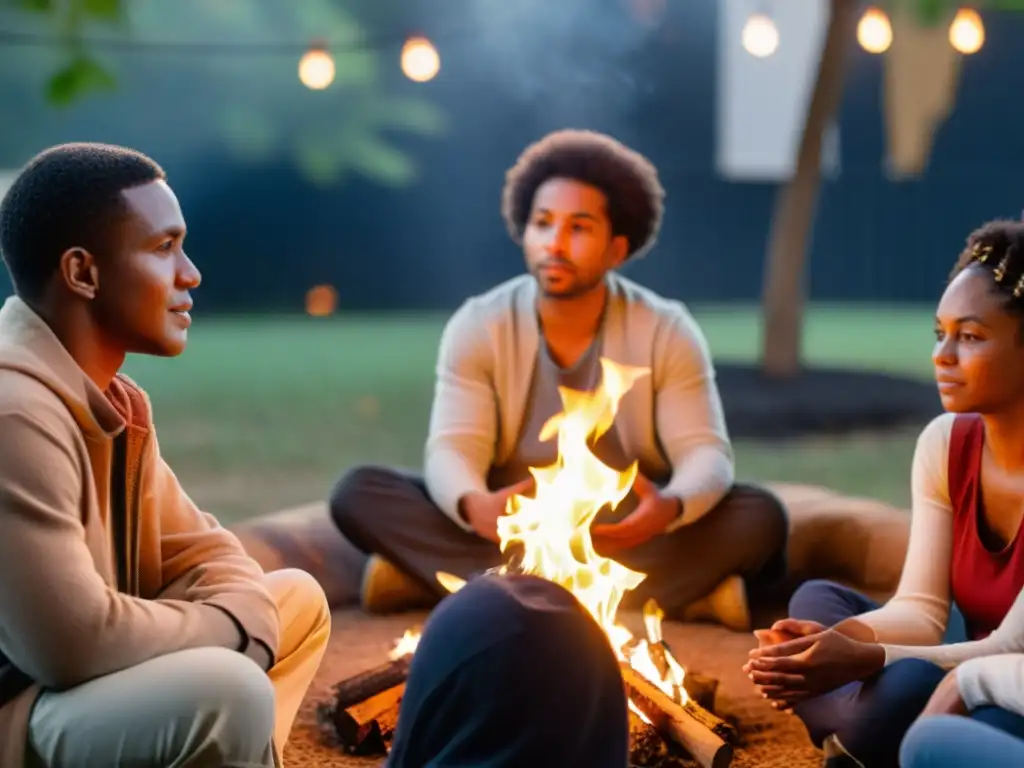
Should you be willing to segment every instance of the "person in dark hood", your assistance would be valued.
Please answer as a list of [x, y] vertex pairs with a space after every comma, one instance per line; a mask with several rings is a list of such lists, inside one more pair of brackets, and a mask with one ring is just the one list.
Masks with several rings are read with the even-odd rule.
[[572, 594], [555, 583], [533, 576], [488, 574], [475, 579], [439, 604], [426, 624], [410, 670], [393, 745], [385, 768], [452, 768], [459, 765], [498, 768], [626, 768], [628, 761], [628, 727], [627, 700], [618, 664], [605, 633]]

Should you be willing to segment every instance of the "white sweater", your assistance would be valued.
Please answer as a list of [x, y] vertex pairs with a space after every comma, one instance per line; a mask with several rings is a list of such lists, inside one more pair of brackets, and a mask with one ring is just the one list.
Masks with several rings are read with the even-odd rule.
[[956, 674], [961, 694], [968, 708], [972, 710], [982, 706], [991, 705], [997, 706], [1024, 717], [1024, 655], [1020, 653], [981, 657], [969, 660], [957, 667]]
[[951, 571], [954, 515], [949, 495], [947, 467], [950, 436], [955, 414], [943, 414], [932, 421], [922, 432], [917, 442], [912, 469], [912, 518], [908, 551], [900, 582], [894, 597], [883, 607], [856, 618], [870, 627], [886, 652], [886, 665], [905, 658], [926, 659], [946, 668], [959, 667], [957, 674], [961, 689], [970, 707], [991, 703], [1024, 714], [1024, 592], [1019, 594], [1000, 626], [986, 638], [962, 643], [942, 645], [951, 605]]

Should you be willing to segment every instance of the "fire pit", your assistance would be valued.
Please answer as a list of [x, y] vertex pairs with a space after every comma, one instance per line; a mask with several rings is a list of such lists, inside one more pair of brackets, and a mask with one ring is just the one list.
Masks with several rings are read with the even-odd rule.
[[[667, 768], [682, 764], [687, 754], [705, 768], [727, 768], [731, 764], [736, 733], [733, 726], [714, 714], [717, 680], [690, 673], [684, 675], [682, 685], [674, 688], [665, 677], [652, 680], [628, 661], [621, 661], [620, 665], [629, 701], [631, 765], [644, 768]], [[382, 757], [387, 754], [398, 718], [406, 680], [418, 637], [418, 631], [409, 630], [396, 645], [388, 662], [339, 682], [333, 689], [334, 699], [319, 711], [321, 723], [331, 738], [343, 751], [355, 756]], [[651, 667], [669, 669], [678, 665], [666, 644], [658, 637], [639, 642], [649, 648]], [[660, 626], [660, 616], [652, 602], [643, 610], [648, 631]]]
[[[671, 765], [677, 747], [682, 747], [704, 768], [727, 768], [732, 760], [733, 728], [713, 713], [716, 683], [687, 673], [662, 639], [663, 611], [651, 600], [643, 608], [646, 638], [638, 638], [616, 619], [623, 595], [641, 584], [647, 576], [595, 552], [589, 528], [602, 507], [615, 508], [631, 490], [637, 475], [637, 463], [620, 472], [602, 463], [589, 448], [613, 424], [620, 400], [639, 378], [649, 374], [649, 369], [619, 365], [602, 358], [602, 383], [593, 393], [561, 389], [563, 410], [541, 428], [542, 442], [558, 436], [558, 459], [550, 467], [530, 468], [535, 480], [534, 496], [512, 496], [506, 514], [497, 521], [501, 550], [516, 549], [515, 565], [501, 568], [548, 578], [573, 593], [603, 629], [619, 661], [629, 702], [632, 763], [639, 766]], [[397, 643], [390, 662], [335, 685], [335, 701], [321, 712], [323, 722], [330, 725], [343, 749], [351, 754], [384, 755], [397, 718], [406, 677], [419, 634], [411, 630]], [[452, 574], [437, 573], [438, 583], [453, 593], [466, 583]]]

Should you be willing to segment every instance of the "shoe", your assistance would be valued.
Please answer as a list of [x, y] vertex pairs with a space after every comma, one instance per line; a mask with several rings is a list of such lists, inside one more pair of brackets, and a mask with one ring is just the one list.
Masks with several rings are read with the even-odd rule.
[[382, 557], [372, 554], [364, 568], [361, 585], [361, 605], [364, 611], [373, 614], [386, 614], [427, 609], [436, 604], [438, 598], [418, 581], [404, 572]]
[[834, 733], [825, 738], [822, 749], [824, 754], [822, 768], [865, 768], [864, 765], [846, 751]]
[[741, 576], [735, 575], [726, 578], [708, 595], [692, 604], [685, 610], [682, 617], [682, 621], [714, 621], [736, 632], [750, 632], [752, 625], [745, 584]]

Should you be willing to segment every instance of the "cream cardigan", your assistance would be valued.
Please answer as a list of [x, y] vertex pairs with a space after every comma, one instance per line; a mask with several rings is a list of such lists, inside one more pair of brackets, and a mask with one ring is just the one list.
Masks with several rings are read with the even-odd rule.
[[[641, 378], [623, 399], [615, 422], [625, 453], [669, 479], [665, 491], [684, 501], [684, 512], [671, 529], [698, 520], [724, 496], [734, 481], [733, 457], [708, 346], [698, 325], [683, 304], [662, 297], [613, 272], [608, 277], [609, 301], [605, 316], [602, 356], [621, 364], [650, 367], [652, 375]], [[425, 478], [429, 493], [442, 510], [463, 528], [469, 529], [458, 513], [458, 500], [470, 491], [487, 491], [485, 478], [490, 467], [503, 463], [515, 448], [541, 338], [535, 310], [536, 284], [532, 276], [523, 274], [465, 302], [449, 320], [442, 335], [437, 364], [436, 385], [425, 452]]]

